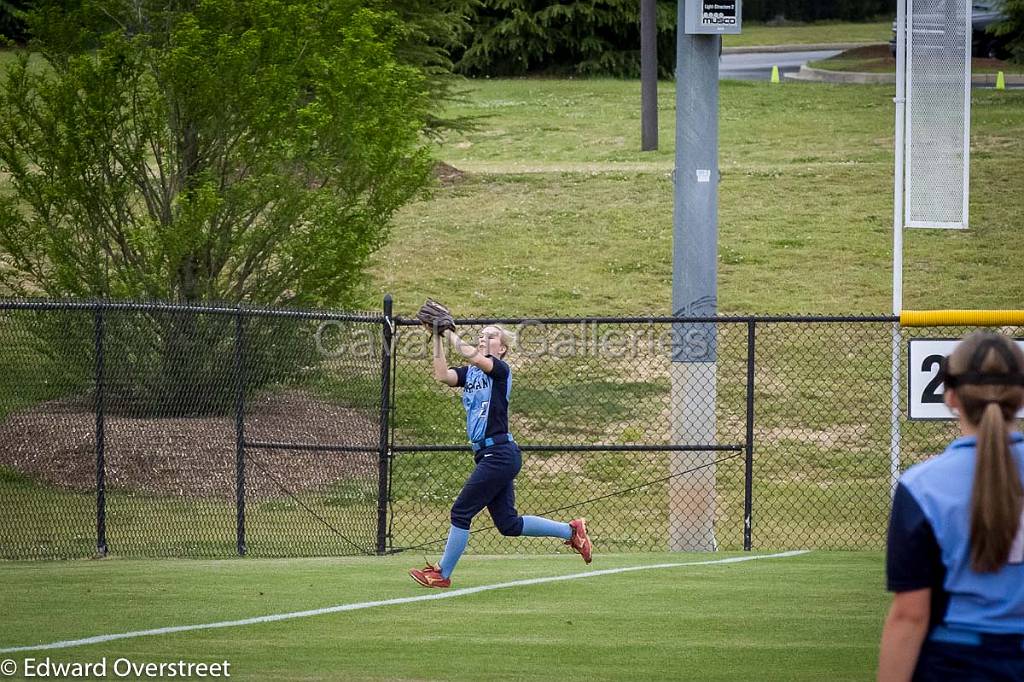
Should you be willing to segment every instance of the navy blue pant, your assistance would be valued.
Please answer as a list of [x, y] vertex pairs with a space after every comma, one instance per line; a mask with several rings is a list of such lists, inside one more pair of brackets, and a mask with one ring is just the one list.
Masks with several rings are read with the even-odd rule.
[[1024, 650], [1019, 639], [1015, 643], [986, 642], [978, 646], [932, 641], [928, 640], [924, 642], [913, 677], [913, 682], [1024, 682]]
[[474, 517], [486, 507], [501, 535], [518, 536], [522, 534], [523, 522], [515, 507], [514, 479], [522, 467], [521, 452], [513, 442], [484, 448], [474, 454], [476, 466], [460, 492], [451, 510], [451, 522], [454, 527], [468, 530]]

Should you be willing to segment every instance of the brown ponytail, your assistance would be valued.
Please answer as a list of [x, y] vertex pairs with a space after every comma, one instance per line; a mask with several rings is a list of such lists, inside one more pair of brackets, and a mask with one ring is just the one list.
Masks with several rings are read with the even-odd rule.
[[980, 572], [995, 572], [1005, 564], [1020, 522], [1024, 498], [1019, 472], [1008, 445], [1007, 421], [999, 404], [990, 401], [984, 408], [978, 428], [976, 461], [971, 506], [971, 563], [974, 570]]
[[1009, 446], [1009, 429], [1024, 400], [1024, 355], [1015, 343], [1000, 335], [989, 332], [976, 332], [960, 343], [948, 359], [946, 370], [946, 387], [955, 390], [963, 415], [969, 424], [977, 428], [976, 458], [971, 502], [970, 535], [971, 567], [978, 572], [995, 572], [1006, 564], [1024, 507], [1024, 487], [1021, 482], [1021, 475]]

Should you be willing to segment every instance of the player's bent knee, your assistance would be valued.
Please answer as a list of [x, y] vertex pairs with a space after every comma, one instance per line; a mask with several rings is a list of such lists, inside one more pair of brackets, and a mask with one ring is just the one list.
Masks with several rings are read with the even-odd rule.
[[510, 519], [499, 524], [496, 524], [501, 535], [509, 537], [514, 537], [522, 535], [523, 523], [522, 517], [515, 517], [514, 519]]
[[471, 526], [472, 516], [453, 509], [450, 516], [451, 525], [459, 529], [469, 530]]

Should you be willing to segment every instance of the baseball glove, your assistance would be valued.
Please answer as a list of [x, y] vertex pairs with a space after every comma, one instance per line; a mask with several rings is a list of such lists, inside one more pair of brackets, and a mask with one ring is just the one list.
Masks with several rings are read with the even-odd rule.
[[416, 318], [423, 324], [428, 327], [436, 334], [440, 334], [447, 330], [455, 331], [455, 326], [452, 314], [445, 306], [434, 300], [428, 298], [418, 311]]

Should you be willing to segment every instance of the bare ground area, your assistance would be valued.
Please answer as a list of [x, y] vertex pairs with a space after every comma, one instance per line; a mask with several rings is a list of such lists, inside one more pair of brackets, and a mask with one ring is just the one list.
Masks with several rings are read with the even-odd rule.
[[[234, 498], [236, 481], [236, 424], [233, 416], [162, 419], [109, 416], [105, 421], [105, 481], [108, 489], [185, 497]], [[60, 400], [42, 403], [8, 416], [0, 425], [0, 464], [47, 484], [75, 490], [96, 490], [96, 414], [80, 400]], [[374, 447], [379, 434], [376, 418], [362, 411], [334, 404], [298, 391], [259, 396], [247, 411], [245, 423], [247, 442], [282, 442]], [[284, 488], [294, 493], [321, 490], [338, 482], [377, 479], [377, 453], [342, 453], [246, 448], [246, 492], [251, 499], [284, 496]]]
[[465, 179], [466, 174], [464, 171], [444, 162], [437, 162], [433, 169], [433, 175], [442, 187], [447, 187], [458, 184]]

